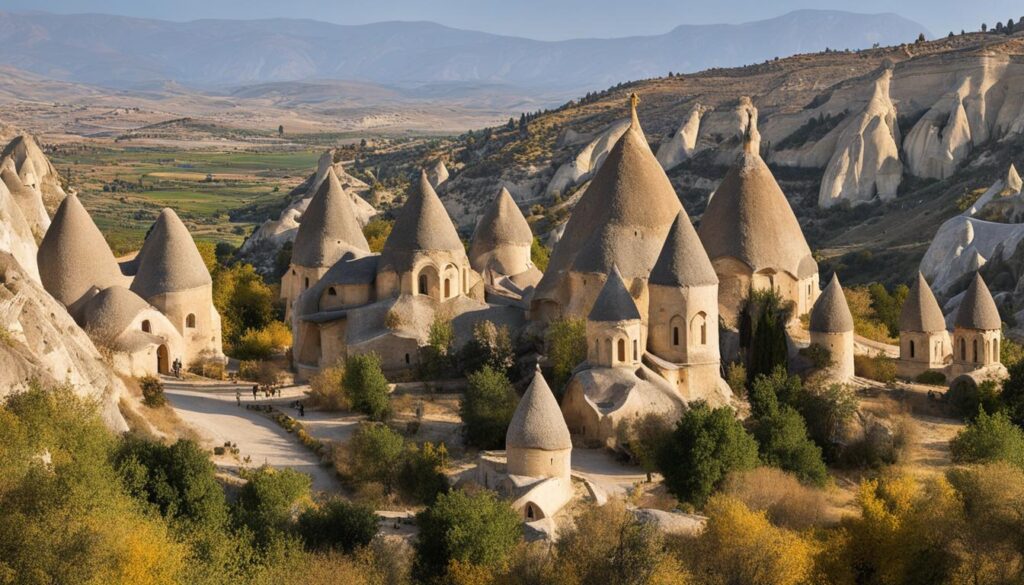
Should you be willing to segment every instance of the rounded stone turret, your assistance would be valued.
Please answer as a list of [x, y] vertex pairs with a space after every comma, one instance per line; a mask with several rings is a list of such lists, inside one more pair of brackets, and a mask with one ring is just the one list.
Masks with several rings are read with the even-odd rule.
[[745, 139], [745, 148], [711, 198], [702, 219], [698, 233], [719, 278], [720, 313], [727, 324], [734, 325], [750, 290], [773, 289], [778, 291], [784, 300], [794, 303], [793, 318], [807, 313], [813, 305], [818, 291], [818, 269], [798, 222], [786, 197], [755, 147], [756, 128], [748, 128]]
[[588, 360], [592, 365], [607, 367], [635, 367], [639, 365], [646, 341], [641, 322], [641, 316], [635, 302], [627, 289], [617, 268], [613, 266], [612, 271], [600, 292], [587, 318], [586, 330], [588, 345]]
[[932, 290], [920, 271], [904, 302], [899, 319], [900, 357], [897, 363], [897, 374], [902, 377], [912, 379], [926, 371], [940, 371], [947, 365], [950, 358], [951, 348], [950, 336], [940, 307]]
[[953, 361], [950, 378], [977, 370], [1000, 365], [1000, 350], [1002, 321], [990, 291], [980, 274], [976, 272], [974, 278], [964, 294], [955, 317], [953, 335]]
[[570, 474], [572, 444], [569, 431], [555, 397], [539, 369], [518, 405], [507, 430], [506, 437], [507, 470], [510, 475], [542, 478], [547, 477], [557, 477], [568, 478]]
[[181, 334], [184, 342], [183, 360], [187, 366], [202, 353], [220, 356], [222, 352], [220, 317], [212, 303], [212, 279], [189, 231], [173, 210], [166, 208], [159, 215], [136, 258], [137, 271], [129, 289], [164, 313]]
[[351, 197], [344, 189], [333, 168], [328, 165], [324, 179], [302, 216], [293, 246], [291, 262], [288, 270], [282, 278], [281, 295], [285, 302], [286, 319], [291, 315], [293, 301], [304, 291], [315, 285], [329, 268], [343, 258], [357, 258], [370, 254], [369, 247], [358, 221]]
[[815, 303], [810, 315], [809, 331], [811, 344], [818, 345], [830, 351], [831, 363], [829, 370], [830, 377], [837, 382], [847, 382], [854, 374], [854, 322], [837, 275], [833, 273], [833, 278], [823, 291]]

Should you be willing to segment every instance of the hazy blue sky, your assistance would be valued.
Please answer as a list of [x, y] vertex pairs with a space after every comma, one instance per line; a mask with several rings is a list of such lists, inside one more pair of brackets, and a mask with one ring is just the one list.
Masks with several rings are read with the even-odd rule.
[[357, 24], [387, 20], [428, 20], [455, 27], [541, 39], [558, 39], [584, 37], [612, 37], [666, 32], [678, 24], [737, 23], [772, 17], [799, 8], [836, 9], [867, 13], [894, 12], [921, 23], [938, 36], [952, 30], [976, 28], [982, 21], [992, 25], [997, 21], [1024, 16], [1024, 4], [1019, 0], [802, 0], [405, 0], [0, 0], [0, 10], [22, 11], [39, 10], [68, 13], [97, 12], [175, 20], [206, 18], [265, 18], [278, 17], [309, 18], [344, 24]]

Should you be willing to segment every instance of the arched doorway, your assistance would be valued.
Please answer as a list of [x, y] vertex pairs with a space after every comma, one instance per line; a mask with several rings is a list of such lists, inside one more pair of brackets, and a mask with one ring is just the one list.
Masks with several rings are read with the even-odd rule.
[[159, 345], [157, 351], [158, 369], [158, 373], [163, 374], [170, 374], [169, 356], [169, 352], [166, 345]]

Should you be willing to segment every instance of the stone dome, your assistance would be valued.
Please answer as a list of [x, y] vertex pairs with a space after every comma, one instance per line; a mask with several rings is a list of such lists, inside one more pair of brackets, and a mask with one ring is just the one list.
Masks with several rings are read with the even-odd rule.
[[899, 320], [899, 331], [922, 332], [928, 333], [944, 331], [946, 327], [945, 319], [931, 288], [920, 271], [903, 304]]
[[810, 316], [809, 330], [813, 332], [826, 333], [845, 333], [854, 331], [854, 322], [837, 275], [833, 273], [833, 278], [816, 301]]
[[391, 232], [382, 249], [380, 264], [382, 270], [391, 269], [398, 272], [403, 272], [411, 269], [415, 253], [421, 251], [442, 251], [447, 252], [460, 259], [466, 258], [465, 250], [451, 219], [424, 172], [421, 171], [418, 188], [413, 190], [398, 214]]
[[588, 320], [594, 322], [614, 322], [632, 320], [639, 320], [641, 317], [635, 302], [627, 289], [617, 268], [613, 267], [612, 271], [600, 292], [588, 316]]
[[979, 330], [999, 330], [1002, 326], [1001, 318], [990, 291], [980, 274], [976, 272], [975, 276], [961, 300], [954, 322], [955, 326], [959, 328]]
[[538, 449], [548, 451], [571, 449], [572, 445], [569, 431], [555, 397], [538, 368], [530, 385], [517, 406], [506, 433], [506, 449]]
[[166, 208], [159, 215], [136, 258], [136, 263], [138, 268], [130, 289], [145, 300], [161, 294], [188, 290], [211, 284], [212, 280], [204, 262], [188, 230], [173, 210]]
[[302, 215], [293, 246], [292, 263], [307, 267], [329, 267], [347, 254], [358, 256], [369, 254], [369, 246], [360, 227], [351, 198], [345, 191], [332, 167], [328, 167], [326, 177], [311, 200], [306, 210]]
[[709, 285], [717, 285], [719, 280], [703, 246], [685, 211], [681, 209], [673, 223], [657, 261], [650, 275], [649, 282], [651, 284], [679, 287]]

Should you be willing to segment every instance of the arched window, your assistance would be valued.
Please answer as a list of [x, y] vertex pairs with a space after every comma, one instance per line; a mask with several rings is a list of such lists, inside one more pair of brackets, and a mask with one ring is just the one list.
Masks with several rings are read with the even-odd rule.
[[451, 280], [447, 278], [444, 281], [444, 297], [442, 298], [448, 299], [451, 295]]
[[424, 295], [428, 295], [428, 277], [424, 274], [420, 274], [419, 279], [418, 294]]
[[996, 362], [1000, 360], [1000, 353], [999, 349], [1000, 339], [993, 339], [993, 343], [992, 362]]
[[593, 352], [594, 350], [594, 359], [596, 360], [600, 360], [600, 340], [595, 340], [594, 345]]
[[304, 280], [304, 290], [309, 288], [310, 283], [308, 277], [305, 277]]
[[639, 360], [638, 351], [638, 340], [634, 339], [633, 342], [633, 360], [634, 362]]
[[915, 356], [915, 344], [914, 340], [910, 340], [909, 343], [909, 350], [910, 358], [914, 358]]
[[961, 359], [962, 361], [966, 361], [966, 343], [965, 339], [961, 338], [960, 341], [960, 349]]
[[978, 347], [977, 338], [972, 341], [972, 358], [973, 362], [978, 363]]
[[195, 314], [189, 313], [186, 318], [186, 328], [196, 328], [196, 319]]
[[624, 363], [626, 360], [626, 345], [624, 339], [619, 339], [617, 343], [617, 347], [618, 361]]
[[675, 325], [672, 329], [672, 346], [678, 346], [680, 342], [679, 337], [679, 327]]
[[329, 287], [328, 291], [328, 295], [331, 296], [337, 296], [337, 292], [335, 288], [336, 287]]
[[705, 312], [698, 312], [693, 318], [691, 322], [691, 338], [694, 340], [699, 340], [699, 345], [707, 345], [707, 317]]
[[410, 364], [410, 354], [408, 353], [407, 352], [404, 356], [405, 362], [406, 364]]
[[147, 332], [147, 333], [151, 332], [151, 324], [149, 320], [144, 320], [141, 324], [141, 328], [143, 332]]
[[532, 504], [528, 504], [526, 509], [526, 513], [527, 519], [532, 520], [533, 520], [535, 516], [534, 509]]
[[609, 363], [613, 361], [612, 347], [612, 343], [610, 338], [606, 338], [605, 343], [605, 350], [604, 355], [606, 355]]

